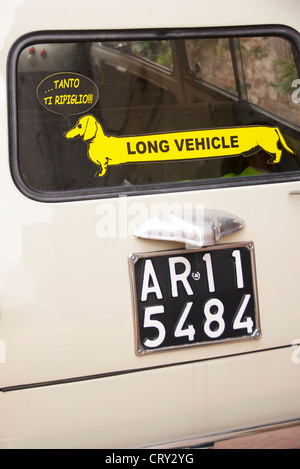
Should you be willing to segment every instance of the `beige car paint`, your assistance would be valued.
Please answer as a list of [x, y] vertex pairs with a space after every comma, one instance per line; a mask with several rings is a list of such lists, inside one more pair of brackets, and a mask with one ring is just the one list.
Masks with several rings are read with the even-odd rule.
[[[202, 0], [182, 2], [171, 0], [153, 1], [146, 6], [136, 0], [106, 3], [96, 0], [72, 1], [1, 0], [0, 5], [0, 114], [0, 213], [1, 217], [0, 258], [0, 412], [0, 448], [125, 448], [190, 444], [246, 428], [300, 420], [300, 368], [294, 352], [300, 338], [299, 292], [299, 271], [300, 197], [289, 193], [300, 191], [300, 181], [220, 189], [135, 196], [126, 201], [118, 198], [52, 203], [38, 202], [25, 197], [14, 184], [9, 167], [6, 66], [9, 49], [20, 36], [39, 30], [75, 30], [221, 26], [264, 24], [285, 24], [300, 31], [300, 3], [296, 0], [274, 0], [243, 2], [235, 0], [206, 2]], [[171, 351], [139, 357], [135, 354], [132, 303], [127, 261], [130, 253], [172, 249], [183, 246], [172, 242], [139, 239], [131, 236], [135, 224], [133, 204], [142, 204], [146, 212], [151, 213], [151, 203], [202, 203], [208, 208], [232, 212], [245, 220], [245, 228], [227, 238], [225, 242], [254, 241], [255, 247], [262, 338], [254, 340]], [[112, 211], [117, 228], [114, 236], [104, 237], [101, 228], [109, 206]]]

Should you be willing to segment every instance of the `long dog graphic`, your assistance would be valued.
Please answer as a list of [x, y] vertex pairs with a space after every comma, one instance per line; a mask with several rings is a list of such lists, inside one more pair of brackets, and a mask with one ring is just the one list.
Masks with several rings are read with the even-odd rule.
[[80, 138], [87, 144], [87, 157], [99, 168], [94, 176], [99, 177], [106, 175], [108, 166], [129, 163], [163, 161], [169, 161], [189, 159], [214, 158], [229, 156], [249, 156], [262, 149], [271, 156], [267, 163], [279, 163], [283, 149], [294, 155], [294, 152], [286, 143], [278, 127], [258, 126], [219, 128], [212, 129], [175, 132], [147, 135], [124, 137], [114, 137], [105, 135], [100, 124], [94, 116], [87, 115], [80, 118], [74, 127], [63, 135], [69, 140]]

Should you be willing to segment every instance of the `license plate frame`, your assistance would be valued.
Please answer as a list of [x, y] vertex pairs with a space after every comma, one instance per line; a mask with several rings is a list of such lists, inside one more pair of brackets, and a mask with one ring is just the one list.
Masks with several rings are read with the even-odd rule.
[[137, 356], [155, 352], [159, 352], [245, 340], [259, 339], [261, 335], [254, 247], [254, 242], [238, 242], [193, 249], [184, 249], [130, 254], [129, 259], [129, 266], [134, 318], [135, 352]]

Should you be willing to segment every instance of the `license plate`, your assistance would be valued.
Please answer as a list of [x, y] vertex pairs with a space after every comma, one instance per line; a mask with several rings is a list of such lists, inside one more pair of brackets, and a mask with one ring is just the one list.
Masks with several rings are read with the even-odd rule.
[[136, 354], [140, 356], [149, 352], [169, 350], [185, 347], [213, 344], [225, 341], [233, 341], [245, 339], [256, 339], [261, 337], [255, 269], [254, 246], [252, 242], [220, 245], [207, 248], [134, 254], [129, 257], [135, 324]]

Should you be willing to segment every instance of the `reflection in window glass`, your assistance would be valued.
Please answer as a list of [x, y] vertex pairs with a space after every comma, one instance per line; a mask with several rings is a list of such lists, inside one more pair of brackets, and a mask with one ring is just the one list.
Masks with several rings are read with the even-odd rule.
[[166, 40], [164, 41], [129, 41], [123, 42], [119, 41], [113, 42], [106, 42], [102, 43], [104, 46], [112, 48], [121, 52], [134, 55], [140, 57], [156, 64], [162, 67], [169, 69], [173, 69], [173, 60], [171, 48], [170, 41]]
[[134, 41], [132, 44], [132, 53], [148, 60], [166, 68], [173, 69], [173, 64], [172, 53], [170, 45], [170, 41]]
[[188, 40], [187, 45], [190, 63], [193, 71], [198, 80], [200, 79], [212, 84], [232, 94], [237, 94], [236, 83], [234, 74], [231, 48], [229, 39], [222, 38], [220, 39], [206, 39]]
[[[285, 172], [299, 171], [300, 139], [299, 131], [289, 123], [299, 124], [299, 104], [293, 104], [291, 98], [291, 81], [297, 76], [294, 58], [289, 42], [273, 37], [238, 38], [176, 39], [168, 41], [136, 41], [53, 42], [29, 45], [20, 53], [17, 65], [17, 99], [15, 109], [18, 132], [14, 168], [18, 168], [20, 177], [26, 186], [40, 192], [92, 191], [100, 195], [110, 191], [119, 192], [167, 184], [188, 184], [218, 179], [224, 182], [226, 177], [269, 175]], [[285, 147], [277, 163], [270, 164], [272, 153], [278, 152], [279, 134], [273, 131], [271, 147], [249, 131], [254, 128], [279, 128]], [[93, 121], [98, 135], [103, 134], [96, 157], [89, 151], [96, 148], [94, 135], [86, 124]], [[120, 142], [123, 137], [125, 152], [121, 159], [121, 150], [111, 150], [112, 142]], [[248, 130], [245, 146], [240, 145], [244, 129]], [[81, 122], [75, 137], [75, 129], [79, 124], [79, 118], [92, 117]]]
[[247, 97], [250, 102], [287, 120], [295, 124], [300, 125], [300, 116], [299, 105], [293, 103], [291, 99], [292, 87], [292, 83], [298, 76], [291, 44], [287, 41], [278, 37], [254, 37], [252, 38], [240, 38], [240, 46], [247, 92]]

